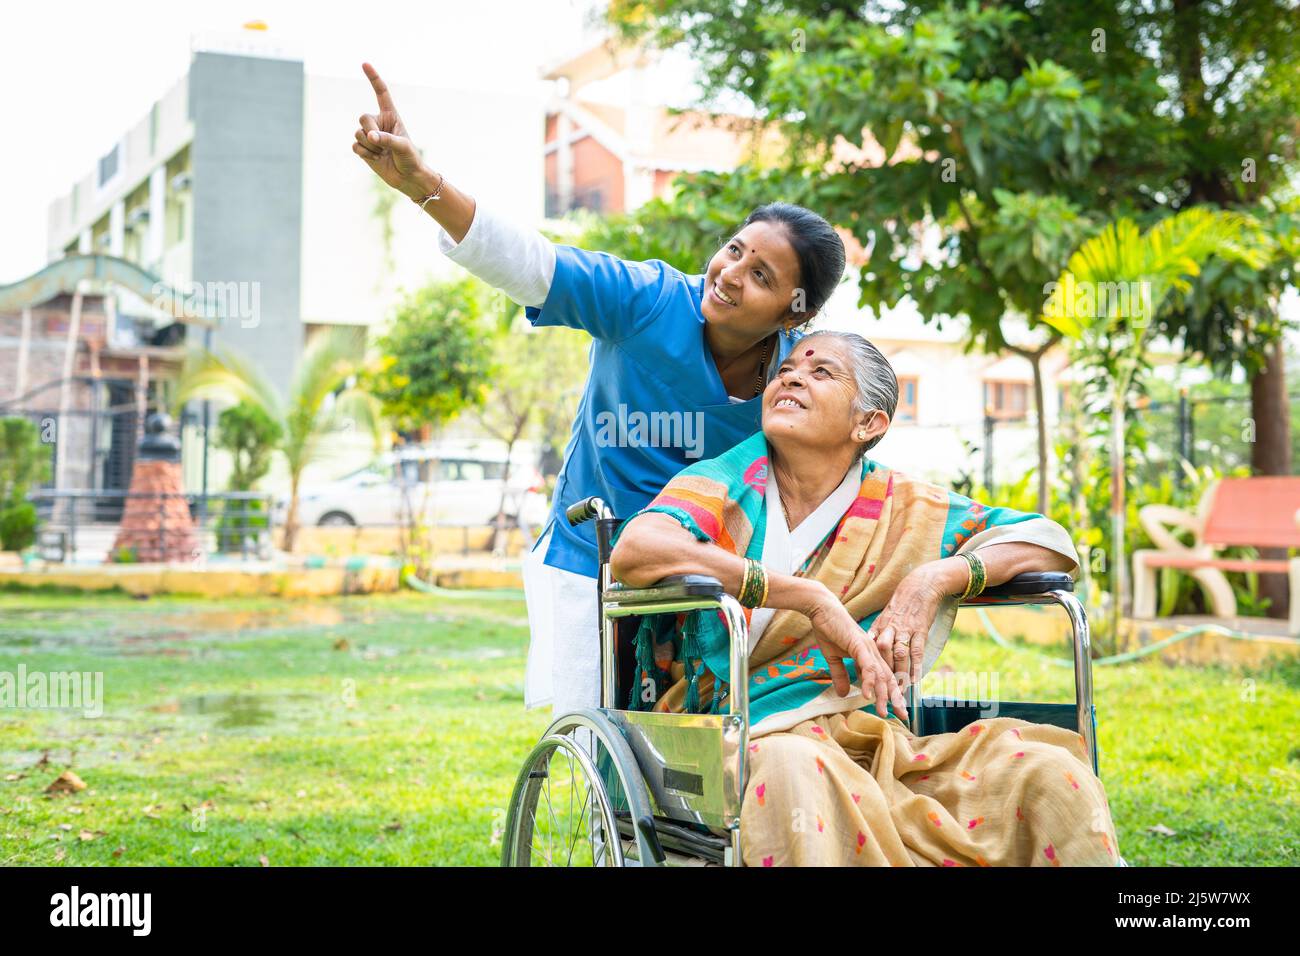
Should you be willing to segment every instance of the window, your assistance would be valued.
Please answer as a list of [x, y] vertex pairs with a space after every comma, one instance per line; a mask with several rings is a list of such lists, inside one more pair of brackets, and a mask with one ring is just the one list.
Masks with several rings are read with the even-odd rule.
[[115, 145], [111, 151], [99, 159], [98, 168], [98, 185], [102, 187], [117, 174], [119, 163], [119, 145]]
[[984, 382], [984, 402], [986, 413], [993, 418], [1002, 419], [1020, 419], [1026, 417], [1029, 405], [1029, 385], [1023, 382], [988, 381]]
[[914, 376], [907, 376], [898, 378], [899, 388], [899, 400], [894, 420], [898, 422], [915, 422], [917, 418], [917, 407], [918, 379]]

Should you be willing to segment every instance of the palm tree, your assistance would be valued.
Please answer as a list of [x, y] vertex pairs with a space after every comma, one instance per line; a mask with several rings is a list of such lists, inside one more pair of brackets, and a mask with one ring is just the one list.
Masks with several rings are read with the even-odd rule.
[[243, 400], [259, 406], [281, 426], [282, 434], [278, 449], [284, 454], [290, 477], [290, 497], [285, 523], [284, 550], [292, 552], [298, 530], [299, 488], [304, 469], [320, 457], [326, 437], [354, 427], [371, 433], [378, 451], [382, 435], [377, 400], [352, 384], [363, 363], [364, 334], [350, 328], [340, 327], [313, 336], [302, 353], [285, 397], [280, 395], [263, 373], [242, 357], [228, 352], [193, 351], [188, 357], [178, 386], [177, 405], [193, 399], [212, 398]]
[[1073, 253], [1059, 281], [1049, 288], [1041, 320], [1076, 341], [1101, 361], [1109, 376], [1112, 480], [1111, 513], [1112, 538], [1111, 609], [1112, 635], [1117, 635], [1123, 603], [1127, 598], [1128, 585], [1125, 561], [1125, 399], [1144, 358], [1149, 333], [1162, 306], [1174, 296], [1188, 293], [1204, 262], [1213, 257], [1242, 262], [1253, 268], [1263, 267], [1268, 239], [1250, 216], [1195, 206], [1160, 221], [1143, 233], [1131, 219], [1121, 218], [1084, 243]]

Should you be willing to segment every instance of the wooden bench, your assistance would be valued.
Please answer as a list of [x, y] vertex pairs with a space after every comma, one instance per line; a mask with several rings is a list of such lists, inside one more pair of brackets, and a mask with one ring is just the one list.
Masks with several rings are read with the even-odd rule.
[[[1134, 617], [1154, 618], [1157, 599], [1157, 568], [1173, 568], [1187, 571], [1200, 583], [1215, 617], [1235, 618], [1238, 605], [1223, 571], [1290, 574], [1290, 634], [1300, 637], [1300, 557], [1270, 560], [1216, 557], [1217, 550], [1227, 547], [1300, 548], [1300, 477], [1254, 477], [1222, 479], [1206, 491], [1195, 515], [1166, 505], [1150, 505], [1139, 509], [1138, 520], [1158, 549], [1137, 550], [1133, 555]], [[1170, 528], [1180, 528], [1193, 533], [1194, 543], [1190, 547], [1182, 543]]]

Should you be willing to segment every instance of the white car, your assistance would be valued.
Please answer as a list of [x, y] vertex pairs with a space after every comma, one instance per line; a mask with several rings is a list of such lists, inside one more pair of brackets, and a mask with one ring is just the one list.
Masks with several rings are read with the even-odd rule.
[[[405, 523], [405, 515], [413, 511], [421, 515], [423, 524], [480, 526], [494, 523], [502, 502], [503, 479], [507, 462], [461, 453], [447, 453], [436, 460], [428, 449], [414, 448], [386, 454], [365, 467], [336, 480], [303, 487], [300, 492], [299, 521], [301, 526], [395, 526]], [[511, 464], [504, 501], [504, 512], [510, 524], [520, 520], [536, 531], [544, 525], [550, 509], [543, 491], [543, 478], [535, 467], [516, 461]], [[277, 501], [276, 521], [283, 522], [287, 509], [287, 497]]]

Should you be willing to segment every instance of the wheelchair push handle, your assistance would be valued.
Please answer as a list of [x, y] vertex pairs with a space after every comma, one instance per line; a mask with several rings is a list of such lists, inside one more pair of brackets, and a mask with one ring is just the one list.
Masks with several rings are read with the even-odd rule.
[[569, 506], [566, 510], [566, 517], [571, 526], [576, 526], [595, 518], [609, 519], [615, 517], [612, 510], [599, 496], [589, 496]]

